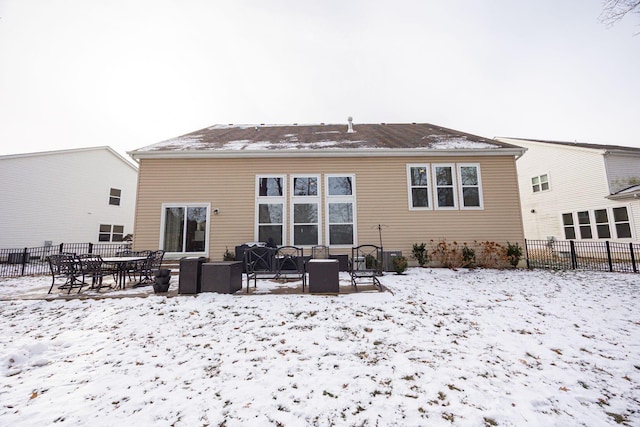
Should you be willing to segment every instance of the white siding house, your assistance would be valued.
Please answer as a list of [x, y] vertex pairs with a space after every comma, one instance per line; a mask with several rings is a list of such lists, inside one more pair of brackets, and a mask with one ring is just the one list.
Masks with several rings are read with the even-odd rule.
[[18, 248], [43, 246], [47, 244], [105, 242], [122, 240], [123, 236], [133, 233], [133, 226], [137, 181], [137, 167], [108, 146], [98, 147], [0, 156], [0, 248]]
[[626, 242], [640, 240], [640, 149], [631, 147], [519, 139], [515, 138], [495, 138], [500, 141], [524, 147], [528, 150], [517, 162], [518, 176], [525, 237], [532, 240], [554, 239], [559, 240], [608, 240]]

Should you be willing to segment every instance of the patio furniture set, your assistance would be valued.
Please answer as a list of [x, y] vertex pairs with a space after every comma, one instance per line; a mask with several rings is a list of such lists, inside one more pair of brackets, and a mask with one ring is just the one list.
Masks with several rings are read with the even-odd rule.
[[[247, 282], [247, 293], [249, 293], [251, 280], [256, 288], [258, 279], [302, 280], [302, 291], [304, 292], [309, 276], [309, 293], [339, 293], [339, 283], [340, 259], [329, 255], [328, 246], [313, 246], [311, 256], [305, 256], [303, 248], [292, 246], [283, 246], [276, 248], [262, 246], [254, 246], [244, 250], [243, 259]], [[382, 273], [382, 248], [374, 245], [361, 245], [352, 248], [351, 257], [348, 261], [348, 271], [350, 275], [352, 285], [357, 292], [357, 284], [369, 283], [381, 290], [382, 286], [378, 278]]]
[[[303, 248], [294, 246], [268, 247], [261, 244], [242, 249], [242, 261], [207, 263], [205, 257], [183, 258], [180, 262], [180, 276], [178, 294], [192, 294], [203, 292], [234, 293], [242, 288], [242, 279], [246, 277], [246, 293], [250, 292], [251, 281], [255, 289], [259, 279], [285, 280], [302, 280], [302, 293], [307, 286], [310, 293], [339, 293], [339, 271], [344, 270], [349, 272], [352, 286], [357, 292], [359, 284], [368, 283], [382, 291], [382, 286], [378, 278], [382, 273], [382, 248], [374, 245], [362, 245], [352, 248], [350, 260], [346, 255], [330, 256], [327, 246], [313, 246], [310, 256], [305, 256]], [[85, 288], [100, 291], [103, 287], [124, 289], [127, 281], [134, 282], [133, 287], [156, 283], [156, 272], [160, 271], [165, 251], [129, 251], [117, 253], [115, 257], [104, 257], [94, 254], [59, 253], [47, 257], [53, 281], [48, 291], [49, 295], [55, 286], [70, 293], [75, 289], [79, 293]], [[113, 281], [105, 284], [103, 278], [112, 277]]]
[[[133, 286], [139, 286], [154, 283], [153, 272], [160, 268], [164, 255], [164, 250], [156, 251], [122, 251], [111, 257], [105, 257], [95, 254], [84, 254], [64, 253], [54, 254], [47, 257], [52, 277], [52, 282], [48, 292], [49, 295], [55, 286], [61, 290], [65, 290], [69, 293], [76, 288], [79, 294], [84, 287], [98, 291], [103, 287], [125, 289], [126, 279], [136, 282]], [[103, 281], [104, 277], [113, 277], [113, 283], [105, 285]]]

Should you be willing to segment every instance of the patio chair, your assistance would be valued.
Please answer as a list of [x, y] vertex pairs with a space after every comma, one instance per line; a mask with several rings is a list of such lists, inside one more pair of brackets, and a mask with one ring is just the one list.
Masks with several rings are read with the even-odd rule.
[[[102, 286], [104, 277], [115, 274], [115, 271], [109, 266], [105, 265], [100, 255], [90, 254], [81, 254], [76, 257], [77, 267], [77, 273], [82, 276], [82, 283], [87, 284], [87, 279], [91, 278], [91, 288], [95, 289], [99, 292]], [[108, 288], [112, 288], [110, 284]]]
[[302, 280], [302, 290], [304, 291], [306, 284], [306, 269], [304, 253], [303, 249], [295, 246], [282, 246], [277, 249], [275, 253], [276, 273], [276, 277], [287, 279], [293, 278]]
[[[146, 260], [141, 261], [132, 261], [121, 267], [125, 269], [126, 274], [131, 282], [143, 269]], [[128, 250], [119, 251], [115, 253], [115, 257], [147, 257], [151, 254], [151, 250], [138, 251]], [[117, 275], [119, 272], [118, 268], [114, 267], [114, 275]], [[142, 281], [142, 278], [138, 281], [138, 282]]]
[[52, 276], [52, 282], [48, 292], [49, 295], [58, 281], [58, 289], [64, 290], [65, 288], [70, 293], [73, 288], [78, 288], [78, 294], [84, 285], [84, 281], [79, 279], [80, 274], [79, 272], [75, 256], [66, 253], [64, 254], [53, 254], [46, 257]]
[[254, 288], [257, 287], [257, 278], [273, 278], [277, 277], [277, 272], [275, 262], [275, 253], [276, 249], [270, 247], [260, 246], [255, 246], [249, 248], [244, 251], [244, 263], [247, 280], [247, 293], [249, 293], [250, 280], [254, 279]]
[[352, 255], [350, 263], [350, 270], [351, 282], [357, 292], [357, 283], [370, 283], [382, 291], [382, 286], [377, 276], [381, 275], [382, 269], [382, 248], [375, 245], [361, 245], [352, 248]]
[[139, 281], [133, 287], [138, 287], [155, 283], [154, 270], [160, 269], [163, 259], [165, 251], [163, 250], [157, 250], [155, 251], [143, 251], [137, 254], [131, 255], [134, 256], [138, 255], [143, 257], [146, 253], [146, 259], [136, 264], [136, 273], [139, 274]]
[[311, 247], [311, 258], [314, 259], [329, 259], [329, 247], [324, 245], [316, 245]]

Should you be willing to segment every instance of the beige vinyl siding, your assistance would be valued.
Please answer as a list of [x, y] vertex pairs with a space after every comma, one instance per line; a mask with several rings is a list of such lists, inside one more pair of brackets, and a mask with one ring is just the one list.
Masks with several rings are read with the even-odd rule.
[[[385, 249], [401, 250], [410, 255], [412, 243], [443, 239], [470, 242], [474, 241], [523, 242], [523, 235], [515, 163], [512, 156], [470, 157], [372, 157], [352, 158], [186, 159], [141, 159], [134, 243], [136, 249], [157, 248], [160, 241], [161, 207], [163, 203], [209, 203], [221, 212], [217, 215], [211, 214], [208, 257], [212, 260], [220, 260], [226, 248], [232, 251], [236, 245], [255, 240], [255, 175], [286, 174], [289, 187], [289, 174], [318, 174], [323, 182], [320, 207], [322, 211], [321, 240], [327, 244], [324, 174], [355, 174], [357, 244], [379, 244], [378, 224], [382, 225], [382, 236]], [[407, 163], [475, 163], [480, 165], [484, 203], [484, 210], [409, 210], [406, 167]], [[290, 241], [290, 199], [291, 189], [287, 187], [286, 217], [287, 245]], [[349, 249], [335, 250], [331, 253], [348, 253]]]

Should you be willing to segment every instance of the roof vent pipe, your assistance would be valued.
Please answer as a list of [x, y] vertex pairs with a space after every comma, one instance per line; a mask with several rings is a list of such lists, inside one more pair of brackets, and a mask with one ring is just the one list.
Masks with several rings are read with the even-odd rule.
[[350, 115], [348, 118], [348, 128], [347, 133], [354, 133], [355, 131], [353, 129], [353, 119]]

